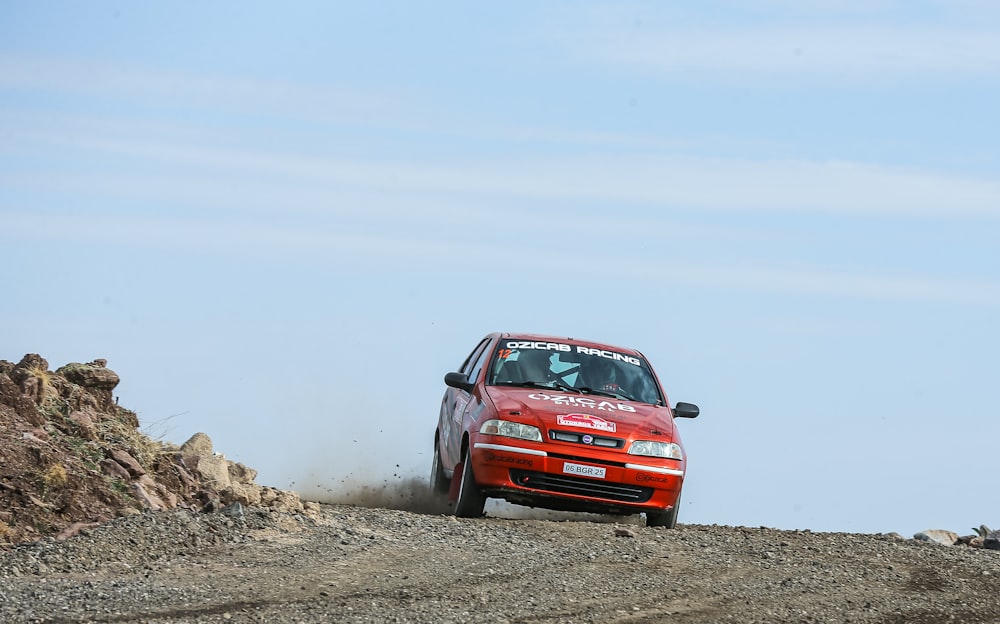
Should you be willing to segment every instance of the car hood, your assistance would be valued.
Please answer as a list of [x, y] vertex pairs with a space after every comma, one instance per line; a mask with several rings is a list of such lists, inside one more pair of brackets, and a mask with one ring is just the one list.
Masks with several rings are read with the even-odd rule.
[[631, 401], [626, 401], [598, 395], [587, 395], [542, 389], [501, 386], [488, 386], [487, 391], [501, 419], [505, 415], [520, 415], [524, 417], [534, 417], [546, 432], [552, 429], [596, 434], [628, 439], [654, 439], [666, 442], [675, 441], [677, 431], [666, 407]]

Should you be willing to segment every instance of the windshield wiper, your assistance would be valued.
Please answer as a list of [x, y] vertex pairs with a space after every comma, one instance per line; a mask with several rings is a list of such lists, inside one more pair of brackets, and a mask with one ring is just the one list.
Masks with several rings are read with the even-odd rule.
[[527, 387], [549, 389], [558, 389], [564, 391], [576, 393], [582, 393], [581, 390], [557, 381], [544, 382], [532, 381], [510, 381], [508, 382], [498, 382], [493, 385], [496, 385], [522, 387]]
[[583, 392], [581, 389], [568, 385], [559, 381], [552, 382], [554, 386], [564, 391], [582, 394]]

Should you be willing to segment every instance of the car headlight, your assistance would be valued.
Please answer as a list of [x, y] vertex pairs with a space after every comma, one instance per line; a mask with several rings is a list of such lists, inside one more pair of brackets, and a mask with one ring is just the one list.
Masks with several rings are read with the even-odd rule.
[[484, 422], [480, 429], [480, 433], [503, 436], [533, 441], [542, 442], [542, 437], [539, 428], [534, 426], [508, 421], [496, 419], [492, 419]]
[[628, 452], [629, 454], [647, 456], [668, 458], [679, 460], [683, 459], [683, 454], [681, 448], [678, 444], [672, 442], [668, 443], [658, 441], [638, 440], [633, 442]]

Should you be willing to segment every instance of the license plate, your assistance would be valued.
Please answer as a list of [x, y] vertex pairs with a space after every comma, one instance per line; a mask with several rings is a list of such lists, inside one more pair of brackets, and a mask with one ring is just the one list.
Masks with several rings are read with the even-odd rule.
[[563, 473], [604, 479], [606, 474], [606, 468], [565, 462], [563, 466]]

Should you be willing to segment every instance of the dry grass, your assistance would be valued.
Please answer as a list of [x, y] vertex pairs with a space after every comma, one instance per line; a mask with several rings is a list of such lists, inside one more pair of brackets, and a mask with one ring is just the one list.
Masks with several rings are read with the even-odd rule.
[[154, 464], [155, 460], [164, 455], [174, 453], [176, 448], [157, 439], [152, 438], [136, 428], [124, 417], [109, 417], [101, 420], [98, 424], [98, 435], [104, 443], [127, 450], [145, 469], [150, 470]]
[[11, 527], [4, 521], [0, 520], [0, 542], [10, 542], [13, 535], [13, 531]]
[[51, 386], [51, 381], [52, 373], [41, 367], [36, 365], [28, 369], [29, 374], [38, 379], [44, 388]]
[[38, 381], [38, 385], [36, 397], [36, 403], [41, 405], [51, 393], [52, 387], [52, 374], [44, 368], [36, 365], [28, 369], [28, 373]]
[[65, 486], [68, 480], [68, 474], [65, 467], [60, 463], [55, 463], [48, 468], [43, 474], [41, 478], [44, 486], [46, 490], [55, 490], [60, 489]]

